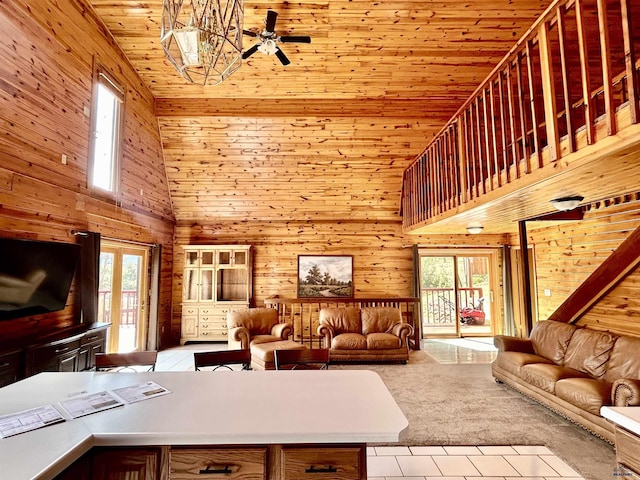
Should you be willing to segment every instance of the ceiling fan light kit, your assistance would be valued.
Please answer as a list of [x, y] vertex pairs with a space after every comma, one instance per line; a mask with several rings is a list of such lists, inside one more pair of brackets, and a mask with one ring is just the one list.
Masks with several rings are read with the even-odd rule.
[[484, 227], [482, 226], [468, 226], [467, 229], [468, 233], [473, 234], [478, 234], [482, 232]]
[[244, 13], [242, 0], [163, 0], [160, 42], [168, 60], [185, 79], [191, 83], [203, 85], [216, 85], [234, 73], [240, 67], [242, 59], [242, 44]]

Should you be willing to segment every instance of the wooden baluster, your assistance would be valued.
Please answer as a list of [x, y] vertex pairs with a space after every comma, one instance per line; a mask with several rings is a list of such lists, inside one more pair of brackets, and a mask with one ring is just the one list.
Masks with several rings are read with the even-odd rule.
[[587, 43], [584, 19], [584, 14], [582, 6], [582, 0], [575, 0], [576, 18], [579, 52], [580, 58], [583, 94], [583, 99], [585, 114], [585, 125], [587, 141], [588, 144], [593, 144], [595, 140], [594, 135], [594, 112], [591, 103], [591, 85], [589, 71], [587, 48]]
[[638, 123], [640, 115], [639, 108], [639, 97], [640, 83], [638, 80], [638, 73], [636, 69], [636, 61], [634, 48], [633, 29], [631, 14], [631, 9], [630, 0], [621, 0], [621, 8], [623, 39], [625, 62], [625, 68], [627, 80], [627, 95], [629, 100], [630, 116], [630, 120], [632, 124]]
[[614, 135], [617, 131], [617, 124], [615, 114], [615, 109], [613, 105], [612, 86], [611, 56], [610, 51], [609, 29], [608, 24], [606, 0], [597, 0], [598, 20], [601, 59], [602, 63], [603, 83], [605, 110], [607, 129], [607, 135]]
[[508, 84], [508, 109], [510, 125], [510, 132], [511, 148], [516, 178], [520, 178], [520, 161], [516, 141], [515, 108], [513, 90], [513, 79], [511, 75], [512, 63], [508, 62], [508, 66], [506, 76]]
[[492, 170], [492, 165], [491, 150], [489, 130], [489, 115], [488, 111], [489, 109], [487, 97], [487, 88], [483, 88], [482, 92], [483, 106], [484, 133], [485, 145], [485, 161], [489, 183], [490, 190], [493, 191], [494, 189], [494, 173]]
[[494, 81], [492, 78], [489, 83], [489, 91], [490, 113], [491, 137], [493, 162], [496, 179], [497, 187], [502, 185], [501, 173], [499, 164], [498, 151], [498, 145], [496, 129], [495, 97], [494, 86]]
[[536, 152], [538, 160], [538, 167], [543, 167], [542, 156], [538, 132], [538, 117], [535, 99], [534, 78], [532, 51], [533, 44], [531, 40], [527, 40], [525, 49], [526, 53], [527, 67], [529, 86], [531, 116], [533, 131], [532, 129], [533, 137], [533, 150]]
[[472, 196], [471, 179], [471, 175], [469, 148], [468, 109], [465, 109], [459, 119], [459, 130], [460, 134], [458, 138], [458, 147], [460, 154], [459, 162], [462, 180], [463, 182], [463, 194], [462, 201], [466, 203], [471, 200]]
[[569, 77], [566, 54], [566, 29], [564, 16], [565, 14], [564, 6], [560, 6], [557, 11], [557, 26], [558, 30], [561, 68], [563, 91], [563, 96], [568, 139], [569, 143], [569, 153], [576, 152], [576, 141], [574, 129], [573, 110], [570, 94], [569, 85]]
[[477, 160], [476, 165], [478, 166], [480, 175], [479, 179], [482, 189], [482, 194], [486, 194], [487, 192], [484, 171], [483, 165], [484, 165], [483, 159], [481, 130], [480, 111], [480, 107], [479, 102], [480, 97], [478, 96], [475, 100], [476, 127], [477, 149]]
[[[555, 98], [555, 87], [553, 65], [549, 35], [549, 26], [548, 22], [542, 22], [538, 29], [538, 41], [540, 56], [540, 64], [543, 95], [544, 113], [547, 137], [547, 145], [550, 163], [557, 160], [559, 155], [560, 143], [558, 130], [557, 111]], [[538, 158], [541, 159], [540, 153]]]
[[517, 76], [518, 96], [520, 119], [521, 132], [522, 156], [525, 163], [525, 174], [531, 173], [531, 160], [528, 146], [529, 144], [527, 133], [527, 128], [525, 112], [526, 106], [524, 100], [525, 94], [522, 76], [522, 64], [520, 52], [517, 57]]
[[510, 183], [510, 166], [507, 144], [507, 126], [505, 108], [505, 99], [504, 84], [506, 76], [501, 69], [498, 73], [498, 94], [500, 105], [501, 142], [503, 163], [502, 167], [505, 171], [505, 179], [506, 183]]

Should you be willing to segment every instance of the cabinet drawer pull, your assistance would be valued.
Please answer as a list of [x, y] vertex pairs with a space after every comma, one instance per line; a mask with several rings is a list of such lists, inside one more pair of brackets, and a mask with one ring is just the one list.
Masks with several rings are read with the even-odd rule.
[[63, 347], [65, 348], [57, 349], [55, 350], [55, 354], [57, 354], [65, 352], [69, 350], [69, 347]]
[[10, 363], [2, 363], [4, 364], [0, 364], [0, 368], [5, 368], [10, 366]]
[[313, 466], [308, 467], [310, 468], [305, 469], [305, 473], [336, 473], [338, 469], [330, 465], [328, 467], [322, 468], [317, 468]]
[[93, 336], [87, 337], [87, 341], [93, 341], [99, 338], [98, 334]]
[[[220, 474], [229, 475], [233, 473], [235, 471], [228, 466], [230, 465], [226, 465], [222, 468], [215, 466], [210, 465], [205, 468], [207, 469], [203, 469], [199, 471], [199, 474]], [[235, 470], [237, 471], [237, 467]]]

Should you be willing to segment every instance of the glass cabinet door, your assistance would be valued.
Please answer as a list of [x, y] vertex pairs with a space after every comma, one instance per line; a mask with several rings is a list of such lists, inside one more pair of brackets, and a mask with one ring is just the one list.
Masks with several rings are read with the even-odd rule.
[[198, 251], [186, 251], [185, 254], [185, 267], [197, 267], [198, 265]]
[[225, 251], [219, 251], [218, 254], [218, 266], [231, 266], [233, 257], [232, 256], [232, 251], [228, 250], [223, 250]]
[[184, 301], [198, 301], [199, 295], [199, 288], [198, 269], [189, 268], [185, 270], [184, 287]]
[[213, 251], [201, 251], [201, 255], [200, 264], [201, 267], [213, 267], [213, 266], [215, 262], [215, 256]]
[[243, 250], [238, 250], [240, 251], [233, 251], [233, 264], [237, 266], [243, 266], [247, 264], [247, 252]]
[[200, 301], [213, 301], [213, 293], [214, 269], [201, 269], [200, 274]]

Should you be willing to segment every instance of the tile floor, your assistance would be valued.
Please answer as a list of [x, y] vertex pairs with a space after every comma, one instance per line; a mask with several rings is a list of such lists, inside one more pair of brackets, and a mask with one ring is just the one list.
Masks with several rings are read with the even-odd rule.
[[[368, 480], [554, 480], [582, 480], [581, 476], [544, 446], [370, 446], [367, 450]], [[424, 350], [441, 363], [491, 363], [495, 357], [496, 351], [490, 338], [463, 338], [457, 339], [427, 340], [423, 342]], [[192, 344], [160, 351], [156, 371], [194, 371], [193, 352], [227, 349], [224, 343], [204, 344]]]

